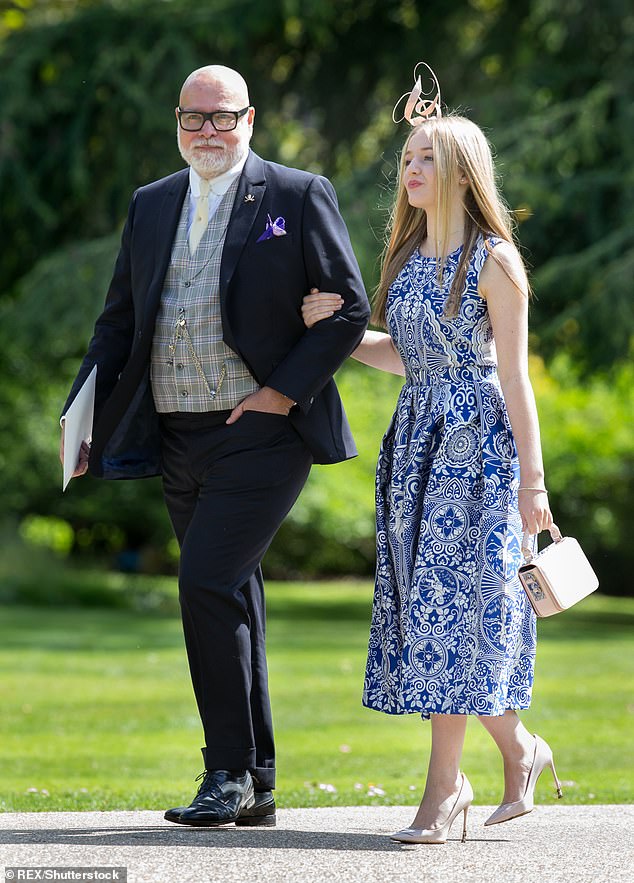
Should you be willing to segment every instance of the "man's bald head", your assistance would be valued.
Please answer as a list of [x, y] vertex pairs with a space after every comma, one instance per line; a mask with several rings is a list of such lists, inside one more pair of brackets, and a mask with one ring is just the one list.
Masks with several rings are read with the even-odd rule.
[[247, 83], [237, 71], [221, 65], [207, 65], [196, 70], [189, 74], [182, 86], [179, 100], [181, 108], [185, 106], [184, 102], [192, 87], [209, 87], [223, 94], [237, 108], [245, 107], [250, 105]]

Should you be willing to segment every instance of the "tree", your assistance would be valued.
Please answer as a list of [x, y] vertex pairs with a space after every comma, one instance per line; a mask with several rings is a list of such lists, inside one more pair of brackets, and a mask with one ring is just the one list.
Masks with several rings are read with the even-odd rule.
[[[397, 97], [411, 86], [411, 70], [422, 55], [438, 73], [447, 105], [467, 108], [467, 115], [483, 126], [496, 146], [506, 197], [518, 218], [522, 243], [534, 271], [533, 343], [548, 363], [563, 349], [572, 357], [569, 377], [585, 379], [594, 392], [593, 407], [611, 383], [591, 376], [628, 357], [634, 323], [630, 290], [634, 258], [633, 129], [634, 27], [628, 5], [620, 0], [486, 0], [457, 0], [449, 6], [440, 0], [270, 0], [163, 0], [16, 0], [0, 17], [0, 191], [4, 247], [0, 256], [0, 397], [0, 454], [9, 509], [20, 517], [30, 511], [62, 515], [81, 528], [101, 523], [124, 525], [125, 542], [165, 542], [164, 525], [156, 517], [159, 495], [149, 482], [101, 487], [94, 496], [85, 489], [60, 500], [58, 493], [56, 418], [107, 287], [119, 231], [132, 190], [178, 166], [173, 112], [179, 84], [193, 68], [214, 60], [242, 70], [250, 84], [257, 115], [254, 148], [267, 157], [329, 175], [334, 181], [369, 290], [376, 279], [381, 232], [405, 127], [394, 127], [389, 113]], [[615, 447], [610, 474], [625, 484], [632, 466], [622, 445]], [[367, 558], [369, 537], [359, 537], [358, 554]], [[323, 517], [325, 536], [340, 514]], [[306, 498], [314, 513], [318, 494]]]

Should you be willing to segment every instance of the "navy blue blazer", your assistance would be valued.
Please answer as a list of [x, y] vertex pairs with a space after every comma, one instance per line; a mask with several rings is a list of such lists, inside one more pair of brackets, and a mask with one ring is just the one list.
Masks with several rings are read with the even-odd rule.
[[[241, 357], [260, 386], [268, 385], [299, 403], [288, 417], [311, 451], [316, 463], [335, 463], [356, 455], [356, 448], [332, 375], [359, 343], [369, 320], [369, 303], [332, 184], [322, 177], [262, 160], [251, 150], [241, 175], [223, 249], [220, 278], [220, 299], [224, 343]], [[160, 475], [160, 439], [149, 379], [149, 364], [155, 321], [181, 209], [188, 187], [188, 168], [136, 190], [132, 198], [113, 277], [87, 352], [64, 407], [64, 414], [95, 363], [97, 367], [95, 414], [89, 469], [94, 476], [113, 479]], [[307, 330], [301, 316], [301, 301], [312, 287], [340, 293], [345, 301], [339, 313]], [[285, 218], [287, 235], [256, 242], [266, 227], [267, 216]]]

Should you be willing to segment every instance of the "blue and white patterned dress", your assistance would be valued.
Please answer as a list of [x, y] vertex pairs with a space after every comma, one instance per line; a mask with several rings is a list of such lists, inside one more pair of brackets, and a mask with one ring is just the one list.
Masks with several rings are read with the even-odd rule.
[[[536, 638], [535, 618], [516, 574], [521, 561], [521, 520], [518, 510], [519, 463], [497, 372], [495, 346], [486, 303], [477, 292], [478, 278], [488, 253], [481, 236], [471, 257], [458, 317], [443, 319], [444, 304], [459, 261], [461, 248], [448, 257], [442, 286], [438, 285], [435, 259], [413, 254], [390, 288], [387, 303], [388, 328], [405, 365], [406, 377], [392, 421], [381, 444], [376, 479], [377, 540], [377, 572], [363, 705], [388, 713], [430, 713], [500, 715], [507, 709], [528, 708], [531, 699]], [[492, 248], [500, 240], [488, 239]]]

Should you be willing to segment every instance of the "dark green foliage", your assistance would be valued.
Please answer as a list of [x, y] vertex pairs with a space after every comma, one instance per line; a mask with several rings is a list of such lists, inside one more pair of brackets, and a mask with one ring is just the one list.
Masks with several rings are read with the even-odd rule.
[[66, 243], [106, 235], [121, 223], [132, 188], [173, 170], [180, 162], [175, 147], [173, 109], [180, 84], [190, 69], [213, 60], [240, 68], [249, 80], [258, 113], [254, 146], [269, 157], [325, 172], [340, 182], [368, 281], [373, 281], [376, 244], [367, 224], [380, 231], [377, 182], [393, 173], [393, 158], [404, 134], [389, 121], [390, 105], [409, 84], [414, 62], [423, 54], [438, 71], [449, 107], [462, 107], [493, 135], [510, 205], [518, 210], [523, 244], [535, 269], [536, 304], [533, 322], [546, 356], [564, 345], [588, 369], [627, 355], [634, 320], [630, 295], [634, 252], [633, 147], [634, 23], [625, 3], [614, 0], [598, 5], [587, 0], [468, 0], [448, 5], [440, 2], [331, 0], [261, 3], [257, 0], [213, 0], [203, 5], [191, 0], [171, 0], [161, 3], [91, 3], [78, 5], [58, 23], [43, 23], [36, 13], [0, 45], [2, 56], [0, 187], [5, 242], [0, 267], [6, 293], [33, 262]]
[[[174, 569], [175, 553], [158, 482], [73, 482], [67, 495], [60, 496], [57, 418], [103, 299], [132, 189], [183, 165], [176, 148], [174, 109], [183, 77], [198, 65], [219, 61], [243, 71], [258, 111], [253, 147], [267, 158], [325, 173], [334, 179], [368, 287], [374, 285], [396, 154], [406, 132], [390, 122], [391, 105], [410, 85], [413, 66], [422, 56], [437, 70], [448, 106], [462, 108], [488, 132], [496, 148], [507, 201], [517, 212], [522, 243], [534, 269], [533, 344], [549, 366], [536, 376], [552, 502], [564, 529], [576, 534], [592, 552], [609, 591], [630, 591], [619, 575], [632, 567], [628, 502], [632, 465], [629, 355], [633, 328], [634, 190], [634, 14], [622, 0], [457, 0], [453, 3], [415, 0], [207, 0], [132, 0], [31, 0], [0, 14], [0, 198], [3, 244], [0, 260], [0, 453], [4, 510], [19, 519], [32, 512], [67, 520], [76, 538], [74, 554], [99, 554], [114, 562], [124, 549], [140, 550], [144, 569]], [[268, 567], [277, 574], [371, 572], [373, 566], [373, 465], [399, 382], [353, 365], [341, 372], [344, 396], [361, 451], [358, 461], [317, 471], [269, 554]]]

